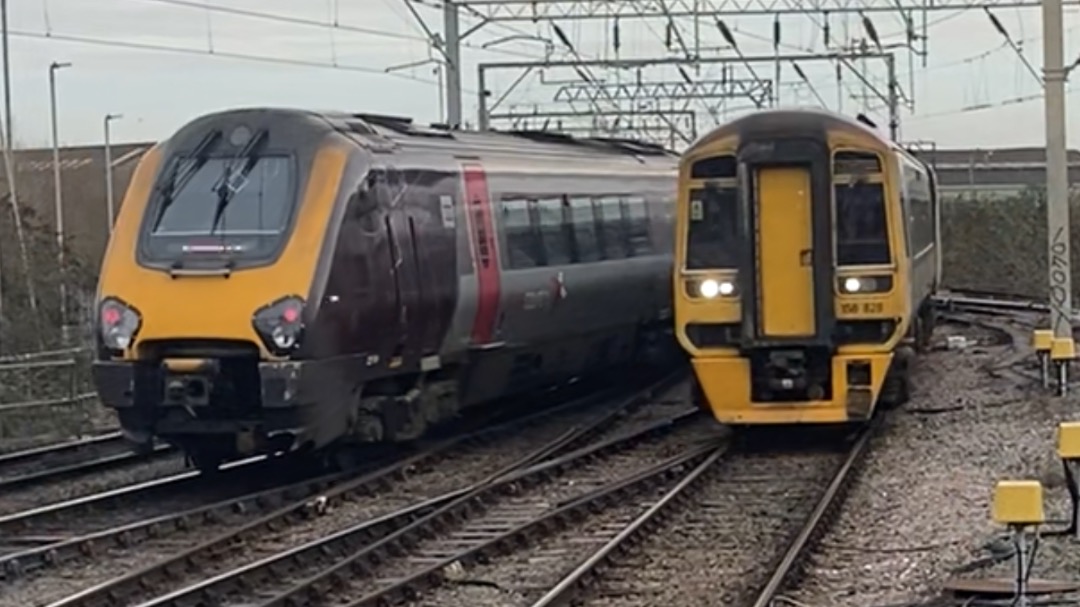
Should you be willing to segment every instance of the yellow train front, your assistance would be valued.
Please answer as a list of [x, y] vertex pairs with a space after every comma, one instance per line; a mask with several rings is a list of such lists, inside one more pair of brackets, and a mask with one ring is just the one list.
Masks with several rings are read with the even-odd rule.
[[685, 151], [680, 162], [674, 283], [676, 334], [691, 358], [701, 401], [721, 423], [739, 425], [861, 422], [870, 419], [877, 404], [897, 404], [908, 397], [910, 360], [928, 345], [935, 318], [930, 298], [940, 282], [940, 219], [935, 175], [929, 166], [863, 122], [822, 110], [760, 111], [721, 125]]

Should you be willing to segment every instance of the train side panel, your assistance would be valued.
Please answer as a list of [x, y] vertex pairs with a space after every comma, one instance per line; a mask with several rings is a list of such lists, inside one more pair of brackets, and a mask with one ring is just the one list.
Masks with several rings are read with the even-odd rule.
[[[610, 175], [622, 169], [616, 164], [609, 173], [590, 171], [572, 172], [558, 165], [532, 164], [525, 172], [520, 165], [485, 159], [488, 192], [497, 238], [492, 247], [501, 269], [497, 320], [489, 341], [469, 343], [469, 369], [463, 401], [468, 405], [553, 382], [563, 381], [587, 372], [627, 361], [635, 352], [635, 340], [648, 321], [655, 323], [660, 310], [669, 306], [670, 294], [660, 287], [670, 276], [670, 253], [651, 238], [654, 231], [663, 232], [665, 216], [649, 217], [646, 201], [661, 195], [671, 180], [653, 177], [612, 190]], [[614, 222], [603, 222], [603, 209], [617, 213]], [[456, 333], [465, 327], [465, 319], [459, 310]], [[475, 308], [466, 298], [461, 303], [464, 309]], [[636, 230], [633, 236], [619, 232], [624, 229]], [[550, 174], [550, 178], [538, 179], [536, 173]], [[627, 299], [626, 292], [639, 294]]]

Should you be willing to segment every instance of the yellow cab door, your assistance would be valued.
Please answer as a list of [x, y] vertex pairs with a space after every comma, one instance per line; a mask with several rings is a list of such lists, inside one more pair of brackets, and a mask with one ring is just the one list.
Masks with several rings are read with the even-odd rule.
[[758, 304], [760, 329], [764, 337], [789, 338], [815, 335], [814, 283], [812, 257], [812, 233], [811, 183], [809, 169], [797, 167], [770, 167], [757, 169], [757, 238]]

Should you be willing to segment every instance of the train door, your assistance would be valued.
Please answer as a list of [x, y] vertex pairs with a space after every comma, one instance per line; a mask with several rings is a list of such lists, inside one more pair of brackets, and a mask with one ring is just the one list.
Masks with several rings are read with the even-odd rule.
[[757, 168], [755, 177], [757, 208], [758, 307], [760, 311], [760, 331], [767, 337], [810, 337], [816, 333], [814, 297], [812, 208], [811, 177], [808, 168], [795, 166]]
[[394, 255], [394, 272], [396, 284], [400, 318], [399, 323], [403, 334], [402, 345], [404, 351], [410, 355], [419, 355], [424, 332], [424, 315], [421, 310], [415, 245], [411, 218], [405, 209], [398, 208], [391, 210], [388, 217]]
[[438, 302], [438, 291], [439, 283], [429, 274], [430, 254], [424, 229], [424, 224], [421, 219], [423, 211], [414, 212], [411, 210], [405, 214], [405, 223], [404, 227], [407, 231], [409, 244], [408, 258], [409, 262], [409, 272], [413, 277], [414, 287], [412, 322], [412, 327], [415, 331], [417, 352], [422, 356], [432, 354], [439, 349], [437, 319], [440, 313]]

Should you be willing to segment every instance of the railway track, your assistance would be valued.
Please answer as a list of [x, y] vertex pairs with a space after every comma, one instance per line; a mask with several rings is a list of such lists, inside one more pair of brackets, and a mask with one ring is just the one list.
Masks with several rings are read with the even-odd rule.
[[[426, 446], [366, 474], [333, 475], [264, 491], [259, 495], [246, 495], [182, 512], [173, 512], [151, 519], [144, 518], [67, 540], [66, 550], [74, 556], [85, 556], [88, 546], [108, 546], [108, 559], [95, 559], [94, 567], [37, 577], [37, 589], [27, 589], [28, 596], [45, 596], [56, 605], [106, 605], [129, 604], [133, 597], [153, 598], [160, 591], [201, 580], [224, 567], [245, 564], [249, 558], [248, 544], [282, 533], [284, 542], [295, 542], [304, 537], [325, 535], [327, 525], [347, 504], [363, 496], [377, 496], [391, 503], [412, 500], [415, 496], [461, 480], [440, 478], [449, 470], [465, 470], [479, 477], [508, 457], [552, 440], [553, 434], [561, 435], [571, 419], [588, 430], [564, 440], [579, 441], [601, 432], [650, 395], [650, 389], [618, 402], [611, 402], [612, 394], [627, 392], [625, 387], [544, 409], [522, 419], [512, 419], [500, 425], [466, 433]], [[38, 547], [35, 559], [40, 566], [50, 566], [63, 559], [48, 557], [50, 546]], [[681, 375], [673, 375], [651, 385], [651, 390], [668, 386]], [[178, 529], [184, 529], [182, 541], [172, 532]]]
[[[530, 547], [518, 550], [507, 557], [471, 568], [467, 574], [431, 593], [415, 597], [409, 605], [450, 607], [483, 605], [547, 607], [557, 605], [582, 604], [602, 606], [715, 604], [766, 607], [793, 581], [803, 558], [838, 507], [864, 459], [880, 419], [858, 434], [847, 447], [777, 449], [775, 443], [761, 452], [727, 444], [689, 457], [679, 473], [666, 475], [655, 498], [646, 502], [611, 501], [587, 520], [568, 526]], [[345, 603], [351, 607], [375, 603], [357, 601]]]
[[[299, 544], [294, 538], [264, 538], [245, 547], [250, 563], [210, 576], [192, 576], [196, 582], [140, 604], [146, 607], [210, 604], [225, 606], [306, 604], [319, 599], [344, 601], [351, 605], [374, 604], [413, 592], [430, 584], [448, 566], [495, 552], [571, 517], [588, 513], [588, 509], [669, 477], [680, 468], [709, 454], [717, 430], [698, 410], [679, 403], [677, 413], [626, 420], [607, 437], [568, 452], [571, 447], [609, 424], [601, 418], [580, 422], [519, 454], [484, 476], [436, 495], [415, 496], [411, 501], [382, 501], [382, 512], [363, 511], [349, 526]], [[130, 605], [135, 598], [112, 588], [113, 604]], [[126, 588], [146, 587], [146, 576], [128, 578]], [[66, 601], [53, 606], [102, 604]]]
[[164, 456], [175, 451], [167, 445], [156, 445], [152, 452], [144, 454], [136, 453], [124, 439], [119, 431], [96, 436], [14, 452], [0, 454], [0, 493], [42, 482], [58, 481], [76, 476], [98, 472]]

